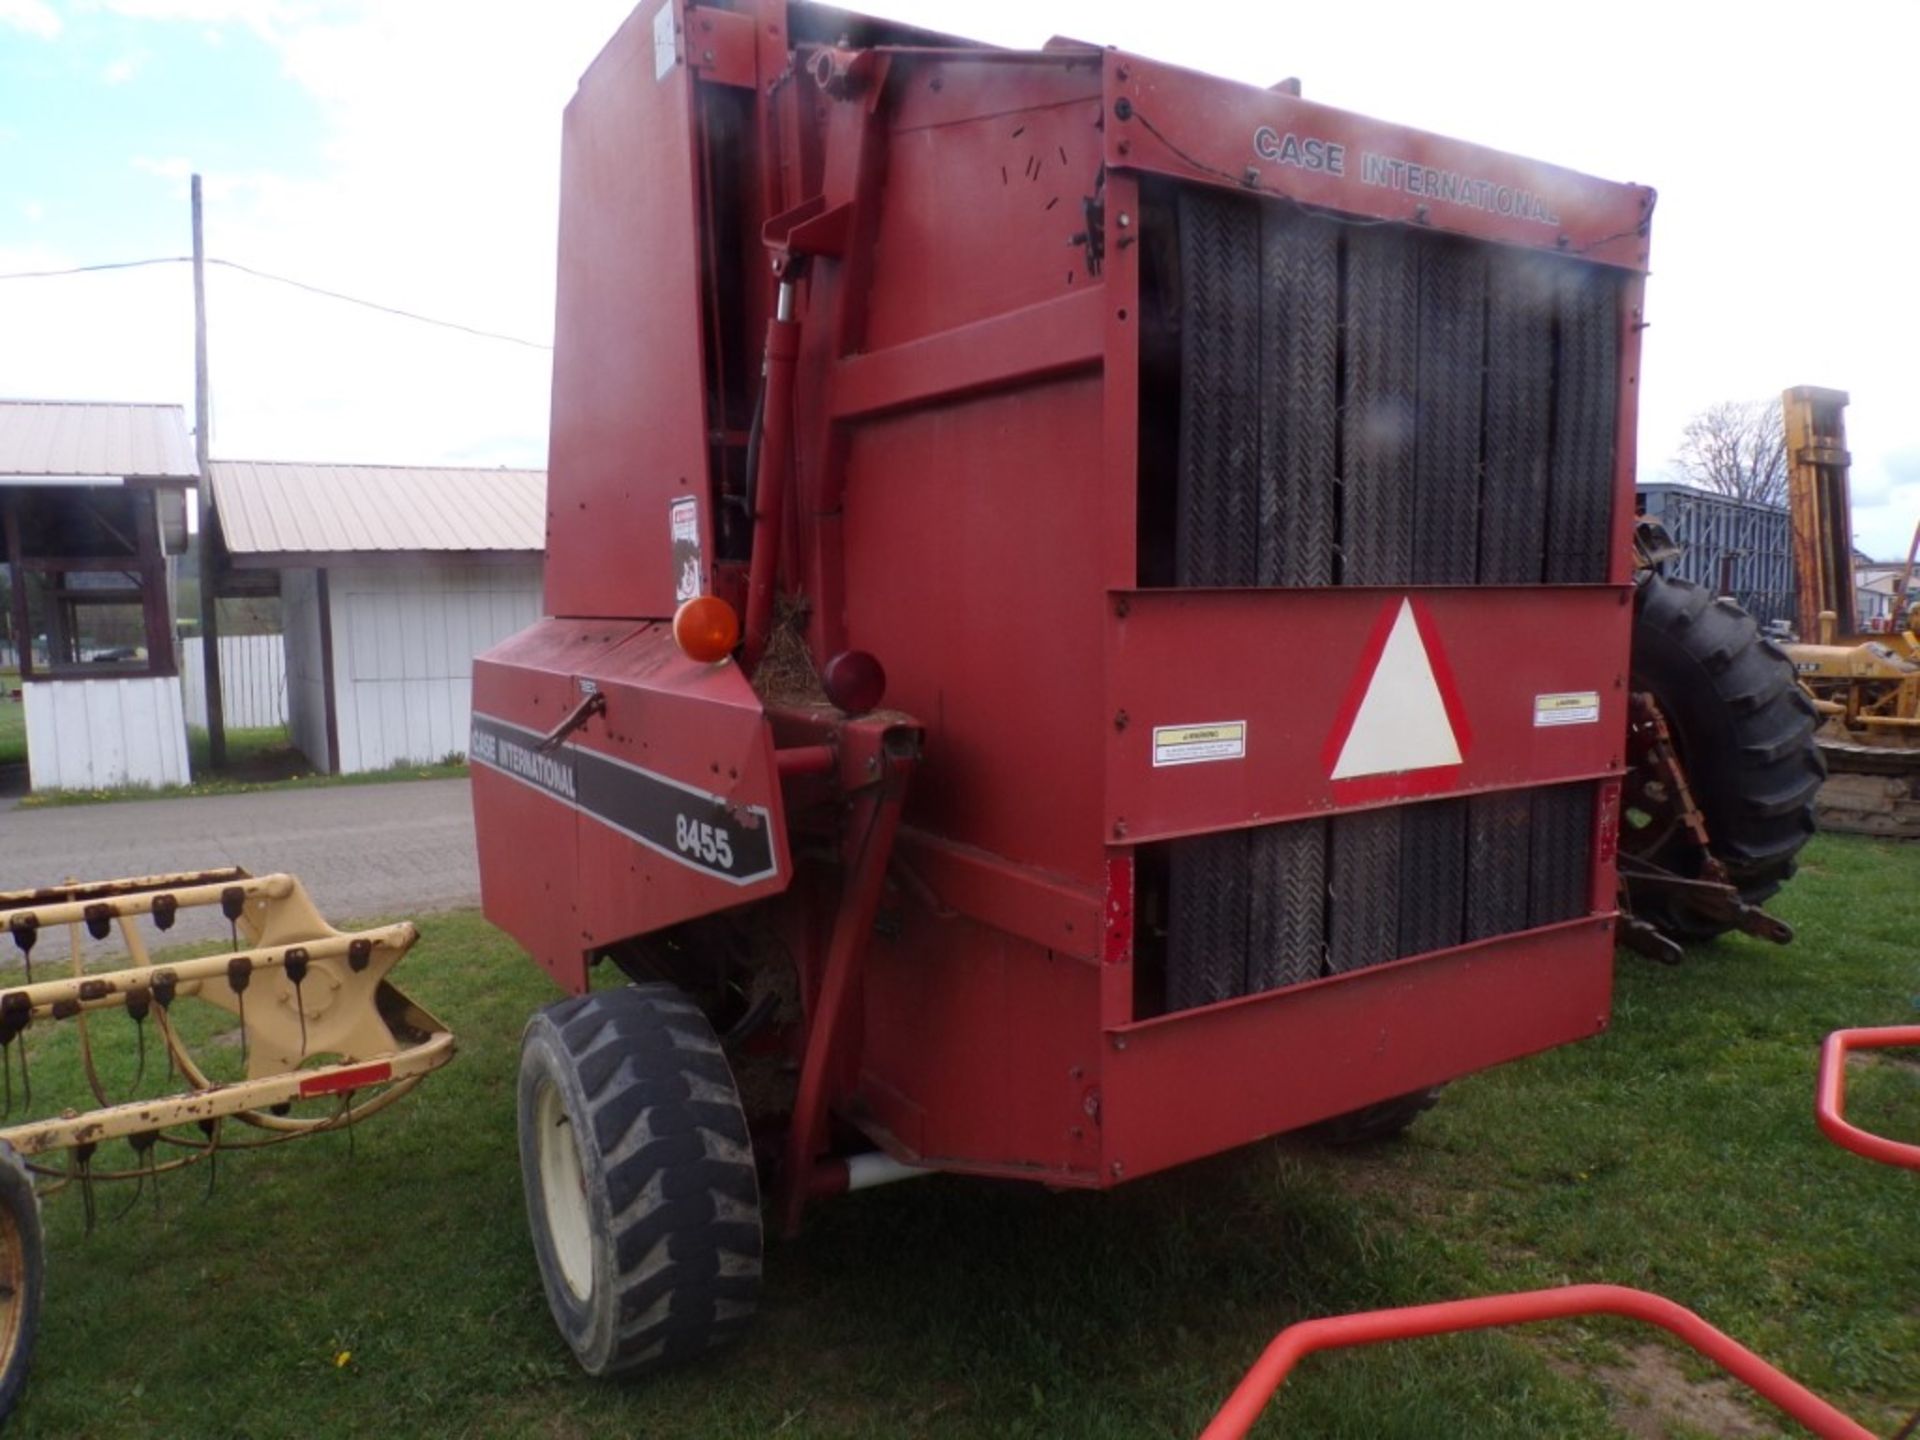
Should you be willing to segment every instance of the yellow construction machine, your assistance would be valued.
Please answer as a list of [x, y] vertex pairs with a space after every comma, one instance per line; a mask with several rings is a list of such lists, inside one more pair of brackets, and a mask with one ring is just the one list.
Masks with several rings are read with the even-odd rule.
[[1920, 608], [1910, 602], [1908, 583], [1915, 557], [1912, 551], [1896, 587], [1892, 612], [1885, 631], [1867, 631], [1859, 622], [1851, 536], [1849, 464], [1844, 421], [1846, 392], [1798, 386], [1783, 395], [1799, 638], [1786, 645], [1802, 686], [1822, 716], [1816, 737], [1829, 773], [1816, 798], [1816, 822], [1823, 829], [1920, 839]]

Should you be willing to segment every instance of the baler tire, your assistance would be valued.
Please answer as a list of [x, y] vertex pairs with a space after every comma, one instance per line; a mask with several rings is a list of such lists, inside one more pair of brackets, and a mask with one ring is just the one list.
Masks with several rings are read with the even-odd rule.
[[582, 1367], [595, 1376], [629, 1375], [690, 1359], [737, 1337], [756, 1308], [761, 1276], [763, 1239], [758, 1178], [738, 1090], [722, 1048], [705, 1016], [674, 985], [655, 983], [601, 991], [557, 1002], [534, 1014], [523, 1035], [518, 1089], [519, 1151], [530, 1228], [550, 1311]]
[[12, 1146], [0, 1141], [0, 1425], [10, 1416], [22, 1396], [35, 1346], [44, 1287], [45, 1249], [39, 1206], [31, 1173]]
[[1381, 1143], [1396, 1139], [1405, 1133], [1418, 1118], [1437, 1103], [1443, 1087], [1432, 1087], [1392, 1098], [1318, 1122], [1298, 1132], [1300, 1137], [1320, 1145], [1332, 1147], [1349, 1147]]
[[[1759, 905], [1776, 893], [1795, 871], [1797, 854], [1814, 832], [1814, 802], [1826, 769], [1813, 738], [1818, 719], [1785, 653], [1762, 636], [1752, 618], [1735, 603], [1686, 580], [1649, 573], [1637, 587], [1631, 663], [1633, 689], [1651, 694], [1667, 723], [1690, 789], [1706, 824], [1708, 847], [1748, 905]], [[1673, 890], [1643, 887], [1631, 893], [1633, 914], [1679, 942], [1704, 942], [1731, 928], [1730, 921], [1706, 915]], [[1698, 846], [1685, 837], [1667, 841], [1653, 855], [1636, 852], [1628, 816], [1622, 816], [1621, 851], [1692, 879], [1702, 868]]]

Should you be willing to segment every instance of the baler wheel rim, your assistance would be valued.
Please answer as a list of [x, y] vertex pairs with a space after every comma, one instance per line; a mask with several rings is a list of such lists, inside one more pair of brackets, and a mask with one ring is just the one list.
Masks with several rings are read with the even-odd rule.
[[593, 1286], [592, 1221], [584, 1168], [577, 1138], [559, 1089], [549, 1080], [538, 1085], [534, 1119], [538, 1137], [539, 1179], [545, 1204], [545, 1216], [563, 1281], [577, 1300], [589, 1300]]
[[0, 1142], [0, 1425], [11, 1414], [23, 1392], [37, 1336], [44, 1285], [45, 1250], [38, 1200], [30, 1173], [13, 1147]]

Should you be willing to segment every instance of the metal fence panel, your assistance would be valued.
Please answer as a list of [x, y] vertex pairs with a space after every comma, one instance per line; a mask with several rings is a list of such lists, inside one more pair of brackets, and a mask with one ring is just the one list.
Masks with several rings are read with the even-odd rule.
[[[224, 635], [220, 637], [221, 685], [225, 724], [231, 729], [285, 727], [288, 719], [285, 649], [282, 635]], [[207, 724], [202, 638], [196, 637], [181, 641], [181, 679], [187, 724], [204, 728]]]

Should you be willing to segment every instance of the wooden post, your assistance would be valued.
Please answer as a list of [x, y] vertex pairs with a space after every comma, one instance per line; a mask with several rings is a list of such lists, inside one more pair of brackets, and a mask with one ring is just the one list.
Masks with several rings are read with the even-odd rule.
[[200, 626], [210, 765], [216, 770], [225, 765], [226, 752], [216, 588], [219, 539], [210, 474], [209, 443], [209, 394], [202, 221], [201, 177], [196, 173], [191, 177], [192, 243], [195, 314], [196, 454], [198, 473]]

